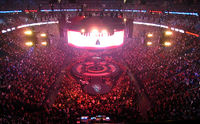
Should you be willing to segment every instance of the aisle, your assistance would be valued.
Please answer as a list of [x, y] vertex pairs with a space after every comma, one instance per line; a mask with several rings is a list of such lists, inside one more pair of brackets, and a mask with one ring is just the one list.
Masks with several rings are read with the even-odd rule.
[[43, 101], [47, 103], [46, 104], [50, 107], [54, 104], [57, 97], [57, 95], [59, 91], [61, 88], [61, 84], [65, 74], [66, 68], [67, 67], [69, 63], [68, 60], [70, 60], [69, 58], [71, 57], [69, 56], [65, 58], [63, 66], [61, 67], [61, 71], [55, 83], [49, 88], [49, 92], [48, 93], [45, 101]]
[[137, 101], [139, 102], [137, 103], [139, 108], [140, 113], [144, 120], [144, 121], [148, 121], [148, 116], [147, 111], [151, 109], [151, 103], [148, 99], [146, 95], [141, 89], [140, 85], [139, 85], [137, 80], [135, 78], [133, 74], [127, 66], [126, 66], [128, 70], [128, 74], [130, 77], [132, 82], [134, 82], [133, 84], [135, 88], [138, 95]]

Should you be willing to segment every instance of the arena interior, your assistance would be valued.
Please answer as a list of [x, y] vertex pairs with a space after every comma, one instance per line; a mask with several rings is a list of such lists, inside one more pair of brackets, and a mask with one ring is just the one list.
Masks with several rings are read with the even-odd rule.
[[39, 123], [63, 123], [67, 124], [82, 123], [155, 123], [170, 123], [199, 121], [200, 115], [200, 15], [200, 0], [90, 0], [0, 0], [0, 123], [4, 124]]

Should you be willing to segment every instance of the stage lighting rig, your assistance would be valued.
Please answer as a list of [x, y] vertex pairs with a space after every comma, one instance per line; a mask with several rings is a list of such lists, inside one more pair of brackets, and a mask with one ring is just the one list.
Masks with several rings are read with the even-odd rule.
[[81, 29], [81, 33], [85, 33], [85, 29]]
[[123, 20], [125, 24], [127, 20], [127, 19], [125, 17]]
[[91, 30], [91, 34], [92, 33], [96, 34], [99, 33], [98, 29], [95, 28]]
[[168, 47], [172, 45], [173, 37], [173, 32], [169, 30], [162, 30], [160, 40], [160, 45], [165, 46], [163, 47]]
[[104, 29], [100, 32], [103, 34], [108, 34], [108, 31], [105, 29]]
[[93, 17], [89, 17], [82, 19], [79, 18], [81, 17], [74, 17], [69, 20], [75, 20], [70, 22], [73, 22], [71, 23], [70, 23], [67, 29], [67, 36], [68, 44], [74, 47], [88, 48], [101, 49], [110, 48], [115, 46], [120, 46], [123, 44], [124, 38], [124, 32], [125, 26], [123, 23], [123, 18], [113, 18], [109, 16], [105, 16], [101, 17], [97, 16], [91, 16]]
[[173, 34], [172, 31], [166, 31], [165, 34], [167, 36], [171, 36]]
[[38, 38], [39, 42], [42, 46], [46, 46], [49, 45], [49, 40], [48, 33], [46, 33], [42, 32], [42, 34], [41, 32], [39, 36], [41, 37]]
[[47, 36], [46, 33], [41, 33], [40, 36], [44, 38]]
[[30, 30], [27, 30], [23, 33], [26, 35], [32, 35], [34, 33]]
[[25, 45], [29, 47], [33, 46], [34, 45], [32, 41], [28, 41], [24, 43], [26, 44]]
[[147, 46], [151, 46], [153, 43], [150, 41], [148, 41], [147, 44]]
[[148, 46], [151, 46], [152, 45], [154, 40], [153, 33], [146, 33], [145, 36], [144, 44]]
[[48, 42], [47, 44], [47, 41], [44, 41], [42, 42], [41, 43], [42, 46], [47, 46]]
[[168, 47], [172, 45], [172, 43], [168, 41], [165, 41], [164, 44], [164, 46]]
[[36, 33], [34, 29], [34, 28], [30, 29], [26, 29], [23, 33], [24, 33], [23, 38], [24, 36], [24, 41], [26, 46], [33, 46], [37, 44], [37, 38]]
[[152, 33], [148, 33], [147, 36], [148, 38], [152, 38], [153, 36], [153, 34]]

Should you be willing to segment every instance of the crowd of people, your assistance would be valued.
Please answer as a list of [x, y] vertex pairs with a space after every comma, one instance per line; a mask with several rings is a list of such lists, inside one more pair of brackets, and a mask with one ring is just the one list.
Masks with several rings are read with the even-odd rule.
[[134, 20], [135, 21], [139, 21], [151, 23], [166, 25], [170, 27], [173, 27], [189, 31], [198, 33], [199, 32], [199, 28], [198, 31], [195, 27], [199, 24], [200, 20], [199, 20], [198, 16], [190, 15], [191, 16], [185, 15], [179, 15], [167, 14], [162, 11], [157, 11], [157, 14], [155, 11], [154, 13], [152, 12], [151, 14], [147, 13], [143, 13], [131, 14], [133, 15], [129, 14], [130, 15], [131, 15]]
[[[111, 117], [112, 122], [114, 120], [118, 122], [124, 121], [125, 119], [129, 120], [136, 121], [140, 115], [139, 112], [137, 105], [137, 96], [134, 87], [132, 87], [129, 77], [121, 74], [120, 78], [116, 82], [116, 84], [112, 90], [107, 94], [92, 96], [83, 91], [82, 88], [81, 84], [77, 83], [77, 80], [74, 80], [66, 76], [65, 76], [63, 81], [62, 84], [63, 89], [58, 93], [58, 96], [56, 102], [52, 106], [58, 110], [63, 111], [66, 115], [66, 117], [62, 118], [58, 118], [61, 120], [69, 119], [68, 121], [72, 120], [72, 122], [76, 121], [77, 117], [91, 115], [95, 116], [96, 115], [106, 115], [110, 117]], [[111, 81], [115, 81], [114, 79], [111, 79]]]
[[11, 32], [11, 34], [0, 35], [1, 41], [1, 45], [0, 49], [1, 53], [1, 58], [17, 58], [25, 51], [21, 48], [20, 43], [21, 38], [17, 37], [15, 33]]
[[[182, 120], [198, 119], [200, 116], [200, 108], [198, 104], [200, 101], [200, 97], [199, 93], [200, 89], [200, 79], [199, 38], [183, 34], [174, 33], [174, 41], [171, 47], [161, 47], [158, 41], [155, 45], [147, 46], [140, 42], [144, 30], [152, 32], [160, 32], [143, 27], [137, 30], [138, 34], [131, 39], [126, 39], [124, 45], [118, 49], [101, 51], [91, 51], [80, 49], [61, 46], [60, 47], [52, 45], [49, 47], [40, 48], [32, 47], [25, 49], [21, 46], [21, 38], [17, 36], [17, 31], [10, 32], [5, 34], [0, 34], [1, 48], [0, 46], [1, 55], [0, 60], [1, 64], [0, 77], [0, 121], [5, 123], [10, 122], [16, 123], [19, 122], [55, 123], [53, 122], [70, 123], [76, 123], [77, 118], [83, 115], [94, 115], [103, 114], [111, 117], [111, 119], [118, 122], [139, 121], [143, 121], [144, 117], [141, 116], [138, 99], [140, 99], [140, 92], [144, 92], [152, 104], [151, 109], [147, 111], [149, 121]], [[69, 68], [65, 69], [65, 73], [63, 78], [60, 83], [61, 86], [57, 95], [55, 102], [49, 106], [49, 94], [54, 88], [56, 82], [61, 72], [63, 65], [67, 64], [69, 66], [75, 61], [81, 61], [82, 57], [87, 57], [90, 55], [107, 56], [111, 56], [110, 60], [121, 62], [127, 66], [140, 84], [141, 89], [139, 93], [134, 86], [134, 82], [127, 74], [127, 70], [123, 68], [124, 72], [116, 79], [111, 80], [116, 82], [111, 91], [106, 94], [94, 96], [89, 95], [83, 91], [81, 86], [71, 74]], [[193, 17], [186, 19], [167, 15], [164, 19], [159, 17], [152, 18], [151, 16], [141, 15], [134, 16], [134, 20], [139, 21], [156, 22], [167, 25], [170, 24], [195, 31], [194, 27], [198, 22], [198, 18], [193, 19]]]
[[[1, 122], [15, 121], [13, 123], [24, 121], [26, 117], [35, 112], [42, 111], [43, 105], [46, 101], [46, 97], [50, 91], [49, 90], [57, 79], [57, 77], [60, 73], [61, 67], [63, 63], [66, 56], [62, 51], [57, 48], [53, 47], [54, 46], [43, 48], [36, 48], [32, 47], [28, 49], [24, 50], [18, 54], [13, 50], [9, 51], [10, 48], [14, 48], [15, 45], [6, 47], [5, 45], [1, 48], [7, 52], [9, 52], [7, 56], [1, 58], [0, 86], [1, 90], [0, 95], [1, 111], [0, 109]], [[12, 38], [12, 40], [18, 40], [17, 37], [13, 37], [12, 33], [5, 35], [9, 38]], [[5, 42], [13, 43], [9, 41], [5, 41]], [[0, 39], [3, 40], [5, 39]], [[16, 41], [19, 42], [21, 41]]]
[[185, 35], [177, 35], [176, 40], [175, 38], [173, 44], [170, 48], [162, 47], [161, 48], [158, 42], [156, 46], [146, 46], [142, 44], [138, 45], [136, 41], [129, 41], [131, 45], [129, 46], [125, 46], [122, 55], [130, 68], [137, 78], [141, 84], [150, 100], [153, 104], [151, 111], [149, 111], [150, 117], [153, 120], [173, 120], [194, 119], [198, 119], [199, 115], [199, 110], [198, 103], [200, 99], [199, 95], [197, 95], [200, 89], [199, 60], [199, 46], [198, 44], [199, 40], [198, 38]]

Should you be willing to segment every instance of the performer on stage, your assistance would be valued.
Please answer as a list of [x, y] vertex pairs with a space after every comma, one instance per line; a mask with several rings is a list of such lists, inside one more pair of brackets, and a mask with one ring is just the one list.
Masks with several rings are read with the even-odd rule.
[[96, 45], [100, 45], [100, 43], [99, 39], [97, 39], [96, 44]]

